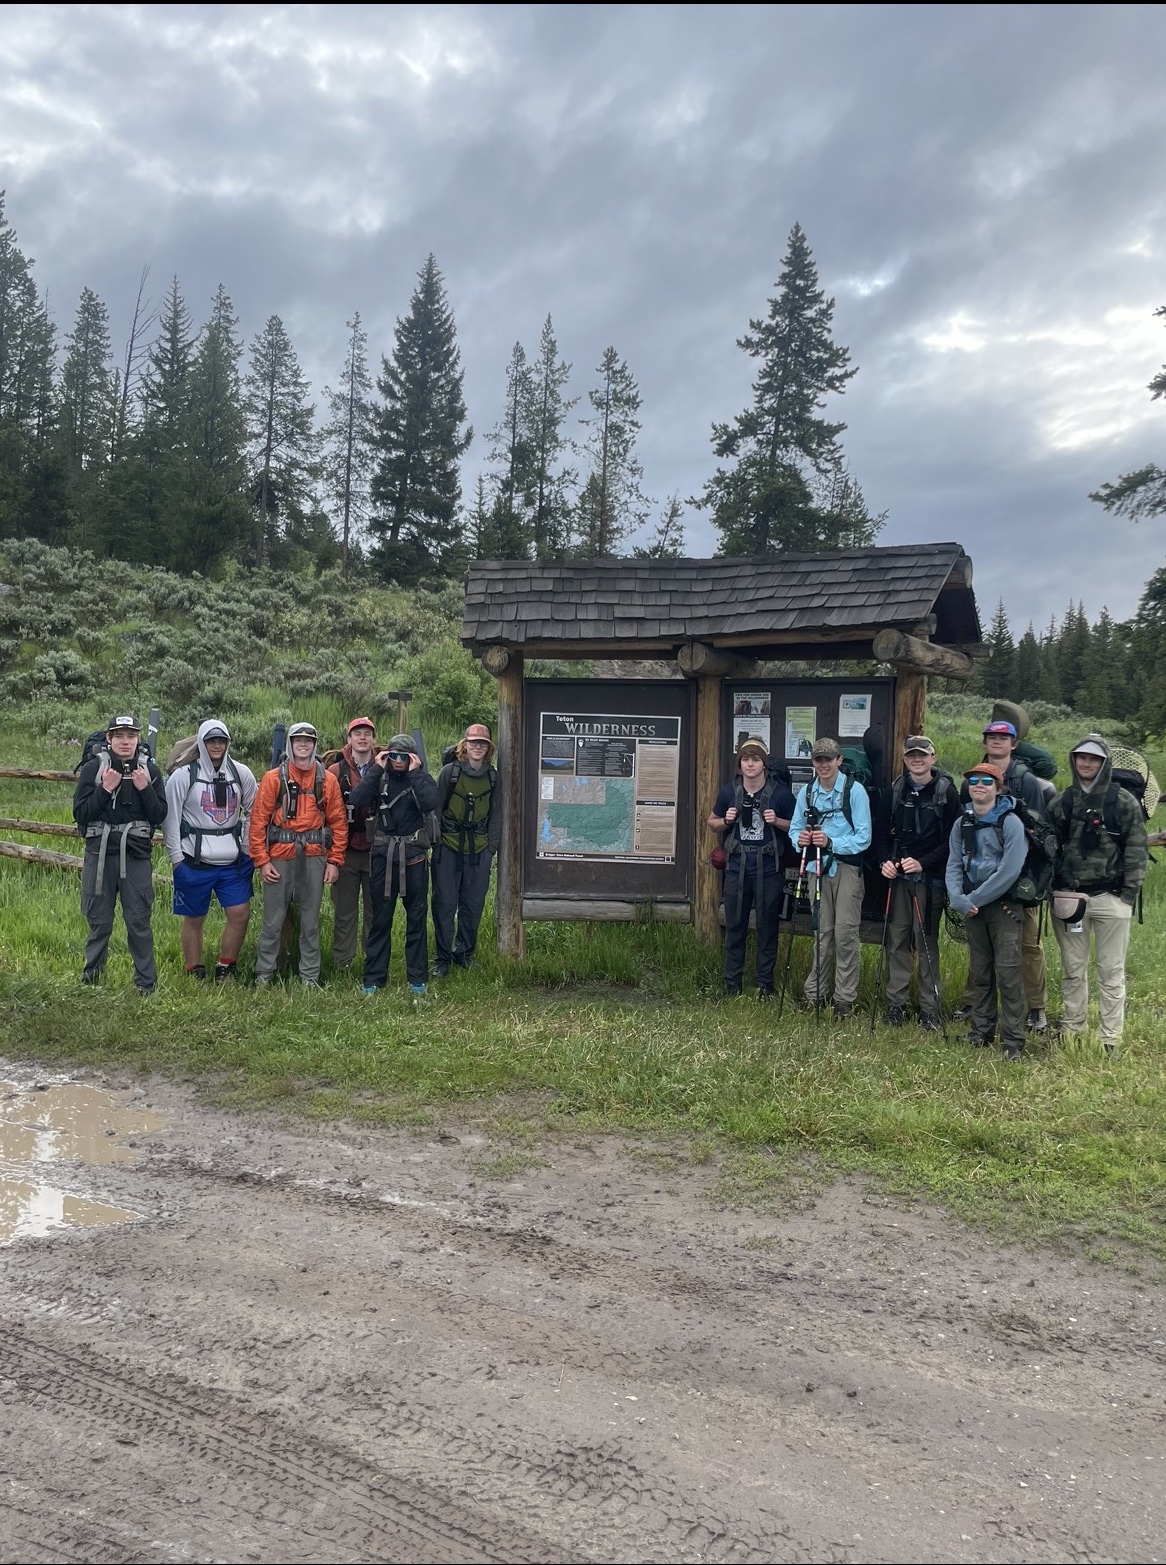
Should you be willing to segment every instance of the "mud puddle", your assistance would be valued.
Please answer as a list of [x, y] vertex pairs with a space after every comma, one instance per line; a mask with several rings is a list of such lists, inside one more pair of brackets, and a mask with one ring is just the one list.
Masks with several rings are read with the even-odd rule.
[[[22, 1083], [0, 1080], [0, 1245], [70, 1227], [116, 1224], [135, 1220], [140, 1214], [95, 1198], [93, 1191], [61, 1188], [61, 1174], [50, 1183], [45, 1176], [46, 1165], [69, 1165], [72, 1170], [138, 1162], [139, 1154], [132, 1138], [157, 1132], [168, 1123], [164, 1117], [132, 1104], [130, 1093], [116, 1092], [68, 1080]], [[75, 1183], [78, 1175], [71, 1172], [62, 1182]]]

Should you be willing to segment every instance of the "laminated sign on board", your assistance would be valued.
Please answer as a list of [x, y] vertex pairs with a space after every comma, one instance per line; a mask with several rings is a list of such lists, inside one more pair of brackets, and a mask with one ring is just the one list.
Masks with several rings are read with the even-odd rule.
[[536, 851], [537, 857], [671, 864], [676, 855], [681, 720], [678, 716], [573, 714], [541, 713]]

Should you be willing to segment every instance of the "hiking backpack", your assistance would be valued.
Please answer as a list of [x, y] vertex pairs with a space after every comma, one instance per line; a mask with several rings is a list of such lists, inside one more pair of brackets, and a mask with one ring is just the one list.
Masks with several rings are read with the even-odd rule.
[[[951, 776], [937, 767], [934, 774], [935, 787], [931, 798], [915, 812], [917, 820], [915, 835], [918, 839], [927, 835], [918, 828], [918, 814], [925, 813], [934, 817], [941, 841], [948, 835], [943, 832], [943, 820], [947, 800], [955, 785]], [[891, 786], [889, 806], [891, 837], [897, 841], [901, 840], [896, 822], [897, 812], [905, 808], [904, 801], [907, 795], [907, 785], [905, 773], [900, 772]], [[917, 798], [912, 804], [918, 804]]]
[[[1013, 885], [1001, 898], [1022, 907], [1036, 907], [1046, 899], [1051, 889], [1060, 843], [1056, 828], [1048, 818], [1034, 811], [1015, 795], [1007, 795], [1012, 799], [1013, 811], [1023, 827], [1026, 845], [1026, 856], [1019, 875]], [[965, 890], [970, 894], [972, 889], [967, 883], [967, 866], [973, 853], [975, 832], [990, 826], [998, 832], [1002, 851], [1004, 842], [1004, 819], [983, 824], [977, 821], [970, 807], [964, 812], [963, 829], [963, 844], [965, 855]]]

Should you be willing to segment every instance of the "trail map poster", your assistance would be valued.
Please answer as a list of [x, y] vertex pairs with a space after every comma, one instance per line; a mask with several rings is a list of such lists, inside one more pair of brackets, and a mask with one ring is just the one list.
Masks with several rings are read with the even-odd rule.
[[570, 714], [546, 712], [541, 714], [536, 857], [669, 864], [676, 858], [681, 719], [677, 716]]

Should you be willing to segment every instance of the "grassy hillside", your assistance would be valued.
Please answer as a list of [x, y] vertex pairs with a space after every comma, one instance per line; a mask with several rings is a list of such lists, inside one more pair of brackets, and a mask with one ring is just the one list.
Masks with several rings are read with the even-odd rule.
[[[105, 984], [85, 991], [77, 984], [85, 933], [75, 874], [0, 860], [0, 1053], [13, 1057], [183, 1071], [232, 1101], [384, 1123], [428, 1125], [446, 1115], [474, 1115], [499, 1143], [495, 1174], [511, 1177], [543, 1156], [555, 1133], [612, 1129], [670, 1138], [664, 1160], [716, 1160], [725, 1201], [783, 1202], [832, 1170], [856, 1170], [1019, 1236], [1055, 1237], [1100, 1254], [1142, 1255], [1166, 1264], [1166, 896], [1161, 868], [1150, 870], [1144, 927], [1134, 927], [1126, 1048], [1110, 1063], [1095, 1042], [1035, 1045], [1020, 1070], [963, 1043], [954, 1023], [948, 1039], [867, 1024], [878, 951], [865, 951], [859, 1019], [844, 1025], [720, 997], [720, 956], [679, 925], [530, 925], [526, 963], [508, 964], [493, 954], [492, 909], [486, 911], [479, 966], [436, 987], [421, 1008], [406, 1001], [400, 921], [387, 991], [367, 1002], [355, 977], [325, 970], [322, 994], [288, 987], [215, 991], [185, 978], [168, 894], [159, 887], [154, 923], [162, 982], [148, 1002], [136, 998], [119, 920]], [[235, 727], [254, 760], [264, 761], [273, 715], [311, 716], [331, 739], [354, 710], [387, 713], [377, 694], [408, 681], [431, 751], [494, 699], [492, 687], [452, 640], [457, 605], [324, 582], [197, 583], [90, 562], [9, 546], [0, 577], [19, 589], [0, 598], [8, 712], [0, 759], [18, 764], [71, 765], [77, 739], [123, 702], [163, 705], [168, 739], [213, 707]], [[991, 703], [950, 695], [933, 699], [928, 724], [946, 767], [957, 772], [979, 757], [978, 733]], [[0, 815], [67, 821], [69, 786], [0, 779]], [[1090, 723], [1057, 711], [1039, 712], [1036, 736], [1063, 758]], [[941, 963], [944, 996], [954, 1005], [962, 994], [967, 950], [944, 936]], [[804, 939], [793, 950], [790, 987], [801, 985], [811, 956]], [[1047, 938], [1053, 1013], [1059, 1009], [1057, 946]], [[254, 926], [241, 961], [244, 978], [254, 965]], [[207, 930], [211, 954], [220, 924], [213, 912]], [[316, 653], [323, 629], [336, 651]]]

